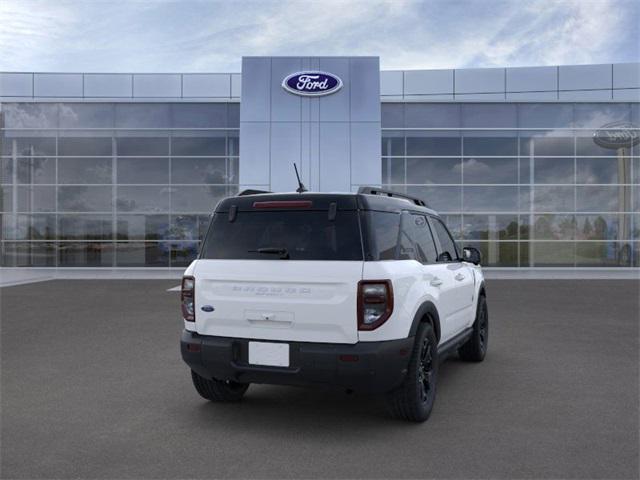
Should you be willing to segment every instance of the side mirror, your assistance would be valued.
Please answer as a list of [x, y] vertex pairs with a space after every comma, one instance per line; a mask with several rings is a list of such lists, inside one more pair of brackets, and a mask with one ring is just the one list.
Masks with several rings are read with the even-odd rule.
[[472, 263], [475, 265], [480, 265], [481, 261], [481, 255], [479, 250], [473, 247], [463, 247], [463, 261]]

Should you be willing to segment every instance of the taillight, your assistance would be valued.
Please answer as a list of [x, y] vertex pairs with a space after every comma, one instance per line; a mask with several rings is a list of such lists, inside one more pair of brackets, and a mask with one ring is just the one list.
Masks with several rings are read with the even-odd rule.
[[181, 307], [184, 320], [188, 321], [195, 322], [195, 278], [191, 276], [186, 276], [182, 278], [181, 293]]
[[364, 280], [359, 282], [358, 287], [358, 330], [372, 330], [377, 328], [381, 325], [391, 316], [393, 309], [393, 292], [392, 285], [390, 280]]

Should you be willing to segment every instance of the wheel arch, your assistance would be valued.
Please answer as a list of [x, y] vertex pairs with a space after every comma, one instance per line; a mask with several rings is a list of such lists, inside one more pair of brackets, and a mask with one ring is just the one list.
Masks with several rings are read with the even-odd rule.
[[419, 325], [424, 322], [431, 323], [435, 333], [437, 341], [439, 341], [441, 336], [441, 329], [438, 311], [434, 304], [430, 301], [425, 301], [418, 309], [413, 319], [409, 334], [410, 337], [416, 335]]

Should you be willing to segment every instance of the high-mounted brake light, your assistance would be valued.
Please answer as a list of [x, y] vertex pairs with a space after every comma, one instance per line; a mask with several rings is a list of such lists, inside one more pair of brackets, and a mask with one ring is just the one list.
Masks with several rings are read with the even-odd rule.
[[185, 321], [195, 322], [195, 278], [191, 276], [186, 276], [182, 278], [181, 291], [181, 302], [182, 314]]
[[312, 208], [312, 201], [308, 200], [290, 200], [284, 201], [257, 201], [253, 203], [253, 208], [261, 209], [276, 208]]
[[374, 330], [387, 321], [393, 311], [393, 290], [391, 280], [363, 280], [358, 283], [358, 298], [357, 303], [358, 325], [358, 330]]

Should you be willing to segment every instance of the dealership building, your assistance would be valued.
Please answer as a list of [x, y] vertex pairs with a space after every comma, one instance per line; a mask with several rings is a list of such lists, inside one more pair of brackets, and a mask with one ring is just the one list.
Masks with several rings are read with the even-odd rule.
[[[137, 74], [0, 72], [0, 165], [1, 265], [5, 267], [183, 268], [195, 257], [215, 203], [246, 188], [292, 192], [297, 186], [292, 163], [297, 162], [304, 183], [313, 191], [354, 191], [367, 184], [417, 196], [442, 214], [459, 243], [479, 247], [485, 266], [520, 269], [639, 268], [640, 260], [640, 63], [475, 69], [380, 71], [378, 57], [243, 57], [241, 73]], [[315, 91], [305, 91], [304, 76], [315, 79]]]

